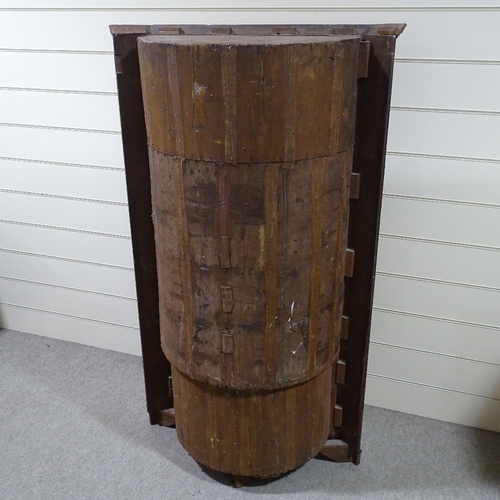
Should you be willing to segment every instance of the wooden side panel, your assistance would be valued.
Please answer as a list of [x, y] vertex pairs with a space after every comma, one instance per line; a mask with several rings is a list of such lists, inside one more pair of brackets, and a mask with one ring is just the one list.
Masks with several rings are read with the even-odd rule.
[[337, 402], [343, 406], [343, 422], [335, 434], [349, 445], [349, 457], [355, 464], [359, 463], [362, 419], [363, 413], [369, 335], [370, 329], [381, 200], [385, 159], [391, 84], [396, 36], [367, 35], [365, 39], [371, 43], [368, 78], [358, 80], [358, 96], [356, 120], [356, 139], [354, 153], [353, 171], [361, 173], [360, 199], [350, 201], [348, 246], [356, 251], [356, 260], [353, 276], [347, 279], [344, 312], [349, 318], [348, 338], [341, 343], [340, 357], [345, 361], [345, 383], [337, 386]]
[[168, 390], [168, 383], [170, 372], [170, 364], [161, 350], [159, 334], [158, 281], [156, 271], [154, 232], [151, 216], [152, 210], [151, 203], [150, 178], [144, 109], [141, 97], [141, 86], [137, 48], [137, 33], [129, 35], [115, 36], [114, 42], [123, 144], [131, 229], [134, 258], [139, 317], [148, 410], [152, 424], [161, 423], [161, 410], [172, 406], [173, 402]]

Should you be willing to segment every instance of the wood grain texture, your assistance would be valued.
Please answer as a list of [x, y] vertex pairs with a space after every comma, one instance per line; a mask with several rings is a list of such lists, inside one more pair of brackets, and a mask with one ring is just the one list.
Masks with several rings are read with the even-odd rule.
[[272, 477], [293, 469], [317, 455], [327, 440], [329, 425], [330, 399], [329, 395], [331, 368], [307, 382], [291, 387], [270, 391], [230, 391], [198, 382], [173, 369], [176, 429], [180, 442], [195, 460], [206, 466], [220, 471], [243, 476]]
[[[222, 36], [156, 36], [139, 38], [141, 73], [150, 147], [165, 154], [191, 159], [232, 163], [283, 162], [325, 156], [345, 150], [352, 131], [352, 114], [355, 97], [359, 37], [334, 35], [313, 37], [291, 36], [268, 37]], [[331, 90], [338, 87], [339, 78], [343, 82], [341, 86], [342, 98]], [[331, 142], [332, 136], [339, 136], [338, 149]]]
[[[178, 369], [201, 381], [237, 389], [272, 388], [295, 384], [315, 376], [333, 362], [333, 356], [338, 351], [343, 294], [343, 264], [346, 227], [345, 220], [349, 193], [347, 186], [350, 152], [327, 158], [296, 162], [293, 169], [283, 167], [278, 164], [239, 165], [231, 167], [231, 190], [227, 231], [230, 236], [231, 268], [221, 265], [219, 236], [222, 218], [218, 192], [219, 180], [223, 167], [211, 162], [183, 161], [151, 151], [154, 221], [156, 232], [162, 339], [163, 350]], [[229, 332], [234, 336], [235, 352], [231, 360], [221, 356], [220, 334]]]
[[[272, 389], [300, 383], [314, 377], [331, 365], [339, 344], [339, 329], [343, 295], [343, 252], [339, 249], [345, 244], [353, 128], [341, 132], [341, 125], [352, 112], [351, 96], [356, 94], [357, 38], [301, 39], [251, 42], [247, 39], [229, 45], [222, 38], [186, 37], [176, 46], [174, 38], [161, 36], [140, 40], [141, 67], [149, 140], [161, 305], [162, 343], [165, 353], [179, 370], [200, 381], [236, 389]], [[233, 336], [234, 353], [223, 353], [221, 334]], [[307, 114], [321, 107], [327, 113], [323, 118], [326, 127], [316, 127], [322, 117]], [[334, 141], [316, 140], [319, 128], [338, 138]], [[246, 118], [242, 108], [252, 108], [253, 98], [260, 115]], [[221, 287], [231, 291], [231, 307], [222, 303]], [[281, 160], [277, 162], [237, 163], [238, 155], [247, 160]], [[341, 86], [341, 92], [331, 92], [334, 81]], [[215, 161], [198, 160], [200, 156], [216, 156]], [[281, 125], [276, 134], [271, 133], [276, 122]], [[165, 118], [170, 125], [160, 134]], [[313, 153], [318, 157], [300, 160]], [[346, 152], [337, 152], [340, 144]]]
[[178, 37], [146, 37], [138, 42], [150, 151], [151, 185], [159, 287], [162, 348], [175, 369], [173, 376], [177, 431], [181, 442], [194, 458], [206, 466], [238, 476], [273, 477], [296, 467], [318, 453], [332, 429], [336, 394], [331, 370], [339, 350], [354, 127], [358, 37], [287, 37], [271, 38], [182, 36]]

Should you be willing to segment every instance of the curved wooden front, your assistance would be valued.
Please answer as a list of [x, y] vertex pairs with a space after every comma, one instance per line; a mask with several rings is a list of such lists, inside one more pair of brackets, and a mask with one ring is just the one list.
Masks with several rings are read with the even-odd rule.
[[179, 441], [194, 459], [209, 468], [239, 476], [274, 477], [296, 468], [317, 455], [327, 440], [329, 427], [331, 369], [327, 369], [316, 377], [302, 384], [272, 391], [233, 391], [197, 382], [174, 369], [172, 374], [175, 399], [176, 428]]
[[139, 55], [150, 152], [150, 163], [160, 301], [160, 322], [163, 350], [174, 367], [196, 381], [234, 390], [272, 390], [309, 381], [328, 370], [338, 349], [343, 295], [343, 275], [355, 111], [358, 38], [349, 36], [298, 37], [188, 36], [149, 36], [139, 40]]

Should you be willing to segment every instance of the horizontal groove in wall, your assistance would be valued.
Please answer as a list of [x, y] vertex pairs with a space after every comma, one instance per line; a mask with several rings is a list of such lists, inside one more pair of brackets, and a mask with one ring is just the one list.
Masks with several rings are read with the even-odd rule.
[[411, 275], [407, 275], [398, 273], [387, 272], [381, 271], [377, 271], [377, 276], [383, 276], [393, 278], [424, 282], [435, 284], [451, 286], [489, 291], [496, 292], [500, 292], [500, 287], [496, 287], [477, 285], [467, 283], [451, 281], [429, 278]]
[[46, 229], [64, 231], [90, 235], [108, 237], [120, 239], [125, 239], [130, 240], [131, 236], [108, 233], [93, 231], [79, 229], [66, 227], [49, 225], [32, 223], [22, 221], [18, 221], [6, 219], [0, 219], [0, 223], [19, 225], [39, 228]]
[[[471, 65], [500, 65], [500, 60], [490, 59], [466, 59], [444, 58], [426, 58], [404, 57], [395, 57], [395, 63], [412, 64], [448, 64]], [[23, 49], [11, 48], [0, 48], [0, 52], [9, 53], [30, 53], [51, 54], [74, 55], [83, 55], [114, 56], [114, 51], [85, 50], [44, 49], [35, 49], [27, 48]], [[180, 26], [184, 23], [177, 23]], [[294, 25], [299, 23], [290, 23]], [[212, 11], [217, 9], [209, 9]], [[0, 7], [0, 13], [2, 10]]]
[[107, 56], [115, 54], [113, 51], [103, 51], [95, 50], [91, 51], [85, 50], [75, 50], [53, 49], [42, 49], [20, 48], [4, 48], [0, 47], [0, 52], [9, 53], [32, 53], [55, 54], [62, 54], [85, 55], [105, 55]]
[[495, 251], [500, 251], [500, 247], [482, 245], [472, 244], [450, 241], [416, 237], [399, 235], [395, 234], [385, 233], [379, 233], [379, 236], [384, 238], [418, 242], [422, 243], [437, 244], [441, 245], [458, 247], [474, 249], [478, 250]]
[[399, 111], [420, 112], [439, 113], [458, 114], [477, 115], [496, 116], [500, 116], [500, 111], [492, 110], [483, 110], [465, 109], [445, 108], [429, 107], [425, 107], [403, 106], [395, 105], [391, 106], [391, 110]]
[[474, 397], [479, 398], [486, 400], [496, 401], [500, 401], [500, 399], [483, 396], [467, 392], [450, 389], [438, 386], [405, 380], [371, 373], [368, 373], [367, 376], [373, 378], [390, 381], [413, 386], [422, 387], [445, 392], [461, 394]]
[[50, 165], [64, 167], [93, 169], [117, 171], [124, 172], [124, 167], [114, 167], [95, 165], [74, 163], [62, 162], [45, 160], [24, 158], [14, 157], [10, 157], [0, 156], [0, 160], [29, 163]]
[[130, 267], [116, 265], [97, 262], [71, 258], [52, 255], [29, 252], [5, 248], [0, 248], [0, 252], [9, 253], [27, 256], [32, 257], [43, 258], [78, 264], [88, 265], [126, 271], [134, 271], [134, 268]]
[[387, 348], [412, 352], [419, 354], [434, 356], [443, 358], [452, 359], [469, 362], [483, 364], [487, 365], [500, 366], [500, 363], [493, 362], [453, 355], [420, 349], [397, 345], [381, 342], [371, 340], [370, 343], [371, 344]]
[[257, 12], [261, 11], [266, 12], [493, 12], [500, 11], [500, 6], [475, 6], [473, 5], [465, 6], [373, 6], [272, 6], [238, 7], [230, 6], [218, 7], [212, 5], [203, 7], [199, 6], [171, 7], [91, 7], [41, 7], [37, 8], [33, 7], [6, 7], [0, 8], [0, 12], [110, 12], [208, 12]]
[[78, 132], [91, 133], [106, 134], [119, 135], [122, 133], [119, 131], [111, 130], [89, 129], [80, 128], [64, 127], [51, 126], [39, 125], [28, 124], [12, 123], [8, 123], [0, 122], [0, 127], [24, 128], [37, 129], [50, 130], [61, 131]]
[[402, 195], [390, 193], [384, 193], [383, 196], [385, 198], [400, 199], [411, 201], [439, 203], [468, 206], [482, 208], [491, 208], [495, 209], [500, 208], [500, 204], [492, 203], [471, 202], [467, 201], [449, 199], [443, 198], [427, 197], [408, 195]]
[[500, 164], [500, 159], [494, 158], [471, 157], [465, 156], [444, 155], [427, 153], [420, 153], [400, 151], [388, 150], [386, 154], [392, 156], [414, 157], [421, 158], [439, 159], [446, 160], [467, 161], [472, 162], [489, 163]]
[[10, 307], [30, 311], [43, 313], [85, 321], [95, 323], [119, 327], [127, 329], [139, 331], [138, 327], [111, 322], [73, 315], [59, 312], [36, 308], [26, 306], [22, 305], [5, 302], [0, 302], [0, 305], [7, 307]]
[[423, 319], [435, 321], [466, 326], [498, 331], [500, 331], [500, 326], [484, 324], [480, 323], [458, 320], [447, 318], [404, 311], [374, 306], [372, 310], [388, 314], [392, 314]]
[[11, 194], [41, 197], [81, 202], [101, 204], [119, 206], [128, 206], [127, 202], [121, 202], [88, 198], [75, 197], [71, 196], [60, 195], [45, 193], [35, 192], [4, 189], [0, 188], [0, 192]]
[[422, 64], [451, 64], [474, 65], [500, 65], [500, 60], [482, 59], [464, 59], [442, 58], [431, 58], [395, 57], [395, 63]]
[[101, 296], [109, 298], [131, 301], [136, 301], [136, 298], [101, 292], [66, 286], [49, 283], [42, 282], [29, 280], [7, 276], [0, 275], [0, 280], [12, 281], [27, 284], [46, 287], [53, 288], [82, 293]]
[[38, 92], [41, 93], [57, 93], [66, 94], [89, 95], [114, 96], [118, 96], [117, 92], [97, 91], [71, 90], [55, 89], [39, 88], [17, 87], [4, 87], [0, 86], [0, 91]]

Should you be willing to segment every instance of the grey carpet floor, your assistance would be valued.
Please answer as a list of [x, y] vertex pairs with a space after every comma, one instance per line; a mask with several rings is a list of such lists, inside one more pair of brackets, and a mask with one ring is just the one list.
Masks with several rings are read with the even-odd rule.
[[4, 330], [0, 332], [0, 496], [2, 500], [41, 499], [151, 499], [277, 499], [500, 499], [500, 434], [488, 432], [372, 407], [366, 407], [361, 465], [341, 464], [315, 459], [293, 472], [273, 481], [257, 481], [240, 489], [233, 489], [227, 475], [205, 471], [190, 458], [177, 441], [175, 430], [150, 426], [145, 408], [141, 358], [31, 335]]

